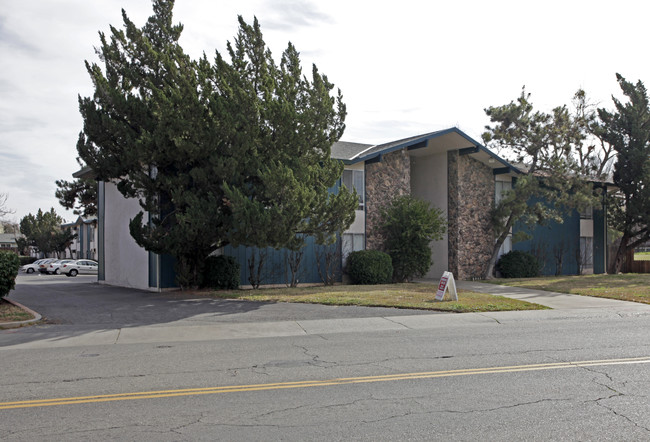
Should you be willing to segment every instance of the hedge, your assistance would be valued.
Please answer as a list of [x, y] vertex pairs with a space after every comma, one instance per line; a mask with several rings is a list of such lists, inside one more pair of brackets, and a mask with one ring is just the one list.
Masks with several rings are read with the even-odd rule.
[[218, 289], [238, 289], [240, 282], [240, 265], [234, 257], [219, 255], [221, 256], [211, 256], [206, 259], [202, 286]]
[[0, 251], [0, 297], [4, 297], [8, 295], [11, 290], [15, 288], [15, 282], [20, 266], [20, 261], [18, 257], [15, 253], [8, 251]]
[[537, 258], [528, 252], [517, 251], [515, 250], [503, 255], [497, 263], [496, 268], [504, 278], [522, 278], [538, 276], [540, 267]]
[[347, 270], [353, 284], [385, 284], [391, 282], [393, 272], [393, 268], [391, 258], [388, 254], [374, 250], [363, 250], [350, 253], [347, 259]]

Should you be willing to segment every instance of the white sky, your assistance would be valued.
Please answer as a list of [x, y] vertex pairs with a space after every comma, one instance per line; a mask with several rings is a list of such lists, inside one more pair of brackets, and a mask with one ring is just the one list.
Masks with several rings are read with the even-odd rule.
[[[493, 0], [422, 1], [310, 0], [177, 0], [174, 19], [185, 26], [181, 44], [195, 59], [204, 52], [211, 57], [215, 49], [224, 52], [226, 42], [233, 39], [237, 30], [237, 13], [250, 22], [257, 15], [268, 46], [278, 58], [289, 40], [298, 48], [306, 73], [314, 62], [342, 92], [348, 111], [344, 141], [379, 143], [455, 126], [477, 140], [488, 122], [483, 109], [509, 102], [518, 96], [523, 85], [531, 92], [534, 105], [543, 111], [570, 101], [576, 89], [584, 87], [592, 101], [611, 108], [611, 94], [620, 95], [614, 74], [618, 71], [630, 81], [650, 81], [650, 58], [648, 54], [648, 21], [650, 4], [637, 1], [572, 0], [536, 2]], [[17, 212], [9, 218], [18, 221], [27, 213], [52, 207], [68, 221], [77, 217], [64, 209], [54, 197], [56, 179], [72, 180], [71, 174], [78, 169], [75, 146], [82, 125], [76, 96], [90, 96], [93, 90], [83, 60], [97, 61], [93, 48], [99, 44], [98, 31], [109, 33], [109, 25], [122, 27], [121, 8], [125, 8], [130, 18], [140, 27], [152, 13], [151, 0], [0, 0], [0, 193], [8, 193], [7, 206]]]

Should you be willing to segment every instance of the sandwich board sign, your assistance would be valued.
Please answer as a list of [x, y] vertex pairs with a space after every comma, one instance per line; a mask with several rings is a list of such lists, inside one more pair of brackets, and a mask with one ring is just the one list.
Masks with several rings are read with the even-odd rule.
[[445, 271], [442, 276], [440, 280], [437, 292], [436, 291], [435, 301], [442, 301], [446, 293], [448, 290], [452, 301], [453, 300], [456, 301], [458, 300], [457, 292], [453, 275], [451, 272]]

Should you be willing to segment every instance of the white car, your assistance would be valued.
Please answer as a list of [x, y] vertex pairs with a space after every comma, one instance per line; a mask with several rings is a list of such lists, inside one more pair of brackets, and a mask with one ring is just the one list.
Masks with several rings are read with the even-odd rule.
[[73, 277], [77, 276], [79, 274], [91, 274], [98, 275], [98, 263], [95, 261], [87, 259], [80, 259], [78, 260], [72, 261], [64, 264], [59, 268], [59, 272], [66, 275], [66, 276]]
[[68, 263], [75, 261], [71, 259], [65, 259], [61, 260], [58, 260], [50, 262], [47, 268], [46, 274], [57, 274], [57, 276], [60, 272], [60, 267], [65, 264]]
[[47, 259], [40, 259], [30, 264], [27, 264], [21, 267], [21, 271], [22, 271], [28, 274], [36, 272], [39, 268], [39, 264], [40, 264]]

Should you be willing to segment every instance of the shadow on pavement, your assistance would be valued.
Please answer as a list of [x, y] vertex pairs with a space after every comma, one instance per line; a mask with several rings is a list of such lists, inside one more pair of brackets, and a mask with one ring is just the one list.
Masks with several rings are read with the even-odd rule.
[[11, 345], [45, 338], [58, 339], [85, 333], [161, 324], [169, 326], [180, 325], [206, 325], [220, 323], [245, 323], [350, 318], [397, 316], [436, 313], [431, 311], [351, 306], [328, 306], [311, 304], [260, 302], [206, 298], [180, 299], [176, 293], [158, 293], [97, 284], [95, 277], [67, 278], [60, 276], [19, 275], [15, 290], [10, 293], [10, 298], [34, 310], [43, 316], [43, 321], [35, 325], [11, 330], [0, 330], [0, 346]]

